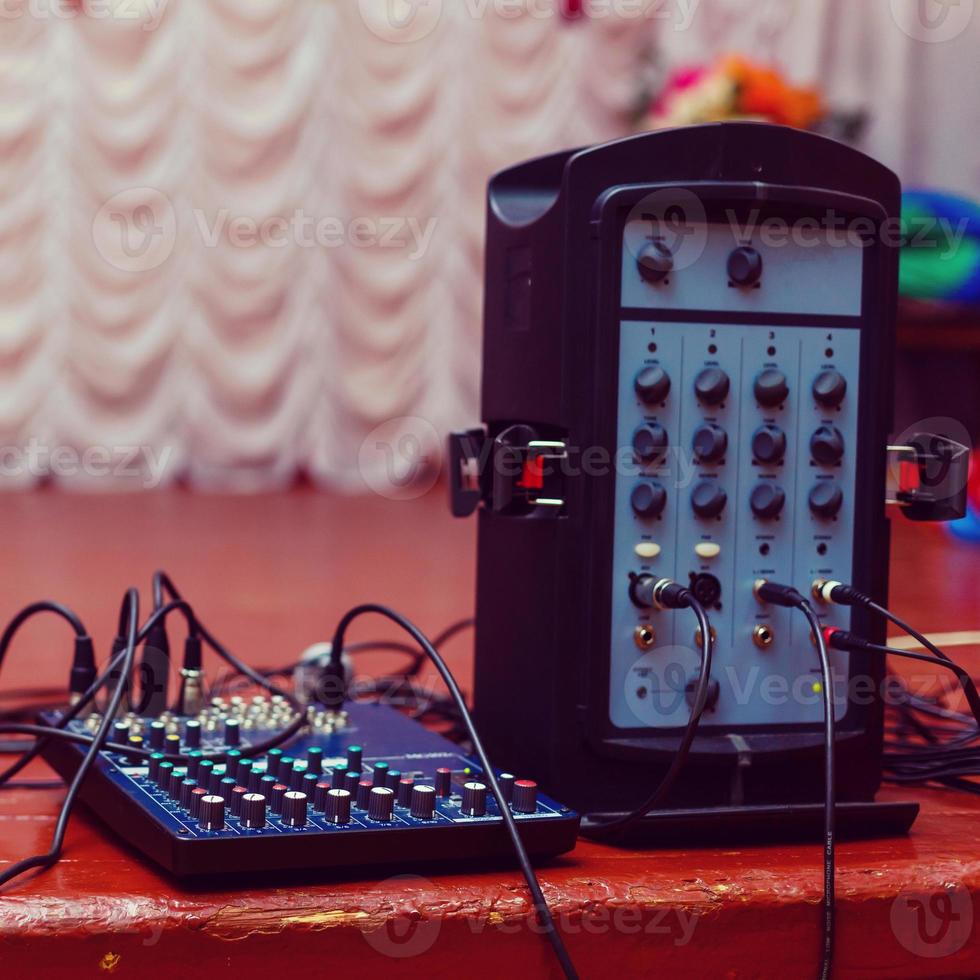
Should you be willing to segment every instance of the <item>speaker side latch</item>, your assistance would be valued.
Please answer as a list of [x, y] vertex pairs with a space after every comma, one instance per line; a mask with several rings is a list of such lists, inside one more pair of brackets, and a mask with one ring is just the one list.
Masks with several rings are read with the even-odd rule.
[[897, 505], [908, 519], [919, 522], [932, 522], [956, 520], [965, 516], [967, 511], [967, 494], [970, 453], [968, 448], [949, 438], [938, 434], [917, 433], [910, 437], [906, 445], [887, 446], [889, 461], [887, 503]]
[[451, 507], [454, 517], [471, 516], [481, 504], [496, 514], [514, 517], [550, 518], [562, 516], [565, 508], [565, 468], [562, 463], [568, 459], [568, 447], [563, 439], [546, 437], [533, 426], [521, 423], [508, 426], [492, 438], [484, 428], [450, 434], [448, 447]]

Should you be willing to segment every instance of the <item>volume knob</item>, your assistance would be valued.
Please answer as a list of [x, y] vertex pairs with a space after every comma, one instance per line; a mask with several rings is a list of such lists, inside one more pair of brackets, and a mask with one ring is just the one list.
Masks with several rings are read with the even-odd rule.
[[833, 465], [840, 462], [844, 454], [844, 442], [842, 434], [835, 426], [823, 425], [818, 428], [811, 439], [810, 447], [813, 458], [822, 465]]
[[767, 369], [757, 376], [754, 383], [754, 395], [759, 404], [768, 407], [775, 407], [785, 402], [789, 394], [789, 388], [786, 376], [783, 372], [773, 369]]
[[717, 367], [710, 367], [701, 371], [695, 381], [695, 392], [698, 399], [705, 404], [716, 405], [724, 401], [730, 390], [730, 379], [726, 372]]
[[412, 790], [410, 808], [411, 815], [418, 819], [428, 820], [434, 818], [436, 794], [435, 790], [429, 786], [416, 785]]
[[480, 817], [486, 815], [487, 788], [485, 784], [475, 781], [464, 783], [462, 799], [462, 812], [468, 816]]
[[708, 519], [719, 517], [724, 510], [727, 502], [727, 493], [714, 481], [702, 480], [693, 489], [691, 499], [692, 508], [697, 516]]
[[812, 391], [815, 401], [822, 406], [830, 408], [838, 407], [843, 401], [847, 390], [847, 383], [843, 376], [836, 370], [828, 369], [818, 375], [813, 384]]
[[213, 795], [202, 796], [199, 806], [199, 823], [202, 829], [209, 831], [222, 830], [225, 826], [225, 800], [221, 796]]
[[443, 797], [449, 797], [451, 794], [451, 781], [452, 773], [449, 768], [441, 767], [435, 771], [435, 790], [438, 796]]
[[372, 789], [369, 800], [368, 815], [370, 819], [383, 822], [391, 821], [393, 813], [395, 794], [390, 788], [377, 786]]
[[241, 800], [241, 825], [250, 829], [262, 829], [266, 824], [266, 800], [263, 795], [256, 793], [248, 793]]
[[651, 241], [643, 246], [637, 257], [637, 267], [641, 277], [646, 281], [655, 284], [663, 282], [674, 268], [673, 254], [670, 248], [661, 241]]
[[537, 794], [538, 790], [537, 783], [531, 780], [516, 780], [514, 784], [513, 798], [511, 804], [513, 811], [520, 813], [535, 813], [537, 806]]
[[763, 271], [763, 258], [755, 248], [744, 246], [734, 250], [729, 257], [727, 267], [729, 279], [738, 286], [753, 286], [761, 279]]
[[344, 825], [349, 823], [351, 818], [351, 794], [345, 789], [331, 789], [327, 794], [325, 813], [325, 821], [338, 825]]
[[752, 452], [755, 459], [759, 462], [765, 464], [775, 464], [784, 458], [786, 452], [787, 444], [785, 433], [779, 427], [771, 425], [764, 425], [755, 431], [752, 438]]
[[667, 501], [667, 492], [660, 483], [649, 481], [637, 483], [631, 494], [631, 505], [634, 512], [637, 516], [645, 518], [656, 518], [664, 511]]
[[693, 453], [700, 462], [712, 463], [720, 461], [725, 455], [728, 445], [728, 438], [724, 429], [714, 423], [707, 423], [700, 426], [695, 430], [692, 441]]
[[308, 802], [306, 794], [296, 791], [291, 791], [284, 794], [282, 813], [282, 820], [286, 825], [296, 828], [305, 826], [307, 821], [307, 810]]
[[663, 403], [668, 396], [671, 388], [671, 378], [664, 369], [658, 366], [647, 366], [640, 371], [635, 378], [634, 385], [637, 395], [645, 404], [652, 405]]
[[809, 495], [809, 505], [813, 514], [818, 517], [828, 519], [836, 517], [843, 504], [843, 494], [841, 490], [836, 484], [823, 480], [812, 488]]
[[773, 519], [781, 513], [785, 504], [785, 493], [781, 487], [776, 484], [765, 482], [757, 485], [752, 492], [750, 500], [750, 506], [754, 514], [761, 519]]

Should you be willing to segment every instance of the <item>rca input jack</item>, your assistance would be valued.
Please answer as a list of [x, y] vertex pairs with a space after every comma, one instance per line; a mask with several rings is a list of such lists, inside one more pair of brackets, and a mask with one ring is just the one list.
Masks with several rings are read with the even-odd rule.
[[[696, 647], [700, 648], [702, 644], [702, 632], [700, 628], [697, 628], [694, 634], [694, 643]], [[714, 647], [717, 641], [717, 632], [713, 625], [710, 629], [710, 640], [712, 648]]]
[[758, 624], [753, 628], [752, 635], [753, 642], [758, 649], [767, 649], [772, 646], [775, 638], [773, 630], [770, 626], [763, 624]]
[[649, 650], [656, 642], [656, 633], [653, 627], [648, 624], [642, 624], [637, 626], [634, 632], [634, 641], [637, 647], [642, 650]]
[[818, 578], [813, 581], [811, 588], [811, 593], [814, 599], [822, 604], [826, 604], [827, 601], [823, 593], [824, 588], [827, 583], [827, 580], [822, 578]]

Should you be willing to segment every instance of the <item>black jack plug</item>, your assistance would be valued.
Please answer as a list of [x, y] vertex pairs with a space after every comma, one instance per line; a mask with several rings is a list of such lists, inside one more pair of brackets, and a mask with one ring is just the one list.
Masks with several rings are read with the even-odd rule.
[[87, 690], [94, 684], [97, 675], [93, 643], [90, 637], [84, 634], [80, 634], [75, 636], [73, 661], [69, 681], [70, 704], [76, 703]]
[[755, 583], [753, 590], [755, 596], [761, 602], [788, 608], [799, 608], [806, 605], [806, 601], [799, 591], [792, 587], [762, 579], [758, 579]]

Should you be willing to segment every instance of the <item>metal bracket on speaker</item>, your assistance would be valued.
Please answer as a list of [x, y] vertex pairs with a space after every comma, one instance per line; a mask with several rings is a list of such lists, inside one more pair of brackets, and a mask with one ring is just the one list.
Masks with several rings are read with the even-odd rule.
[[964, 517], [967, 510], [967, 489], [970, 452], [968, 448], [945, 436], [928, 433], [917, 433], [910, 437], [907, 444], [886, 447], [890, 460], [888, 498], [887, 503], [897, 505], [908, 519], [919, 522], [950, 521]]
[[452, 512], [455, 517], [469, 517], [481, 504], [498, 514], [523, 517], [558, 517], [565, 507], [564, 470], [553, 462], [568, 460], [567, 444], [559, 439], [542, 439], [535, 427], [518, 423], [505, 429], [492, 439], [484, 429], [475, 429], [449, 435], [450, 491]]

